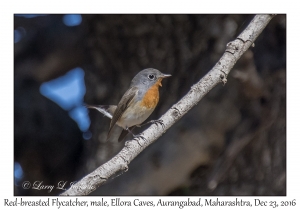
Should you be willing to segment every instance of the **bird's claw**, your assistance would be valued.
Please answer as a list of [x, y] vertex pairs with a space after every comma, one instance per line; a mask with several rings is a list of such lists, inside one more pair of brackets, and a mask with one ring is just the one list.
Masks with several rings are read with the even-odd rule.
[[138, 135], [133, 135], [134, 138], [132, 139], [135, 140], [142, 148], [142, 146], [139, 141], [139, 138], [143, 139], [145, 142], [146, 140], [147, 139], [140, 134]]
[[152, 120], [149, 122], [156, 124], [156, 125], [160, 124], [164, 129], [165, 127], [165, 126], [163, 122], [163, 120], [159, 120], [161, 119], [157, 120]]
[[146, 140], [147, 139], [140, 134], [137, 135], [134, 135], [134, 139], [139, 139], [140, 138], [144, 140], [145, 142]]
[[160, 124], [163, 128], [165, 128], [165, 124], [164, 126], [163, 120], [152, 120], [150, 121], [149, 121], [143, 124], [135, 125], [138, 127], [142, 127], [143, 126], [151, 123], [151, 124], [155, 123], [156, 125]]

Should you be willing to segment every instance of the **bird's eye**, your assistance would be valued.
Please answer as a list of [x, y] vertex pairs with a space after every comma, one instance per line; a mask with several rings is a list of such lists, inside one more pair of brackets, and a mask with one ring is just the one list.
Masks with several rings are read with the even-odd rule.
[[152, 74], [148, 75], [148, 77], [150, 80], [154, 80], [155, 78], [156, 77]]

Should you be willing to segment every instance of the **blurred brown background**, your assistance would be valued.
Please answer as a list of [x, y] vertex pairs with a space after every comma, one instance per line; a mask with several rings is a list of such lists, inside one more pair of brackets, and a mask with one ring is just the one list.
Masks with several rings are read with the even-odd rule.
[[[251, 21], [254, 15], [99, 15], [71, 15], [15, 15], [14, 20], [15, 39], [14, 48], [14, 133], [15, 195], [58, 195], [63, 190], [48, 190], [24, 189], [21, 184], [26, 180], [32, 184], [36, 181], [42, 181], [42, 185], [56, 185], [61, 181], [67, 181], [67, 189], [70, 182], [78, 180], [111, 158], [122, 148], [124, 142], [118, 144], [105, 141], [110, 121], [94, 109], [88, 112], [91, 123], [89, 128], [80, 129], [69, 113], [77, 109], [83, 110], [82, 103], [97, 104], [116, 104], [128, 87], [131, 80], [140, 70], [151, 67], [173, 75], [168, 79], [164, 80], [159, 105], [149, 119], [156, 119], [160, 116], [189, 91], [190, 87], [209, 71], [223, 54], [227, 43], [233, 40]], [[129, 166], [129, 171], [112, 179], [92, 193], [92, 195], [286, 195], [286, 15], [276, 15], [255, 42], [255, 47], [248, 50], [237, 63], [229, 75], [227, 85], [217, 85], [203, 100], [153, 144], [140, 154]], [[43, 84], [64, 75], [76, 67], [80, 67], [84, 73], [85, 94], [80, 103], [64, 108], [41, 94]], [[144, 127], [134, 132], [143, 131]], [[72, 94], [72, 90], [66, 94]]]

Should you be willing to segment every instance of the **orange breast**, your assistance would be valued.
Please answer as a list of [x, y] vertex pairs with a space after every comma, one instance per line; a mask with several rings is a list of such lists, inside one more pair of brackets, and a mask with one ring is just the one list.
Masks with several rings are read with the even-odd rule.
[[161, 83], [162, 78], [159, 78], [155, 84], [150, 88], [149, 89], [145, 94], [143, 99], [142, 100], [141, 105], [150, 109], [151, 108], [155, 108], [159, 100], [159, 86], [162, 86]]

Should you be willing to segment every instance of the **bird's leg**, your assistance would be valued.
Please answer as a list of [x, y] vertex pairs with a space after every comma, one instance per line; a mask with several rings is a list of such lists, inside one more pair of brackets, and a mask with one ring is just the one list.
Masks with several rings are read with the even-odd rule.
[[133, 133], [129, 128], [129, 127], [126, 126], [126, 129], [124, 130], [126, 130], [133, 135], [134, 139], [135, 138], [138, 136], [134, 134]]
[[135, 125], [138, 127], [140, 127], [151, 123], [152, 124], [153, 123], [158, 124], [156, 123], [160, 124], [164, 129], [165, 126], [163, 122], [163, 120], [152, 120], [150, 121], [149, 121], [145, 123], [140, 125]]
[[[127, 127], [126, 126], [126, 130], [132, 134], [134, 138], [139, 138], [139, 137], [143, 139], [144, 140], [146, 140], [143, 136], [139, 134], [140, 135], [137, 135], [133, 134], [131, 130]], [[139, 142], [138, 141], [138, 143], [139, 143]]]

